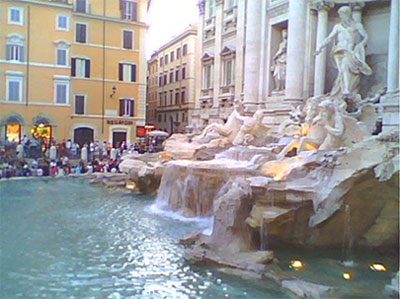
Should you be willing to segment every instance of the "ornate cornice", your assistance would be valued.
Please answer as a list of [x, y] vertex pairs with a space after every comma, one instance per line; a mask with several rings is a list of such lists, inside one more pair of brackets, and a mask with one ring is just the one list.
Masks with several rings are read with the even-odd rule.
[[334, 3], [332, 1], [320, 0], [319, 0], [312, 3], [312, 8], [317, 11], [324, 10], [328, 11], [334, 7]]

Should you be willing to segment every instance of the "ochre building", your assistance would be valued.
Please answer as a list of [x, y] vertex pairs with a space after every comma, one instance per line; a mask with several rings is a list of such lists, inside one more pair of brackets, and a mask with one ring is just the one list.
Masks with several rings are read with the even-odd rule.
[[184, 132], [190, 121], [191, 111], [194, 107], [195, 97], [195, 59], [197, 36], [197, 27], [190, 26], [180, 34], [164, 45], [157, 51], [152, 56], [148, 63], [148, 84], [147, 107], [148, 123], [156, 126], [156, 128], [163, 130], [171, 134], [179, 132]]
[[106, 141], [116, 144], [123, 141], [132, 142], [136, 140], [136, 127], [145, 125], [146, 65], [144, 50], [144, 40], [147, 27], [143, 21], [148, 9], [148, 0], [109, 0], [105, 1], [85, 0], [18, 0], [11, 1], [1, 0], [0, 5], [0, 40], [0, 141], [18, 141], [25, 135], [29, 138], [41, 136], [60, 141], [70, 139], [82, 144], [93, 140]]

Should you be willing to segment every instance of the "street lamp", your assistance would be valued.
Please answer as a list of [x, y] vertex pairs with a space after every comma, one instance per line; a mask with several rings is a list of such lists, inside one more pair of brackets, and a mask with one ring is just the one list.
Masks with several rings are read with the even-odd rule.
[[112, 92], [109, 97], [112, 98], [113, 98], [114, 94], [115, 95], [117, 88], [115, 85], [112, 87]]

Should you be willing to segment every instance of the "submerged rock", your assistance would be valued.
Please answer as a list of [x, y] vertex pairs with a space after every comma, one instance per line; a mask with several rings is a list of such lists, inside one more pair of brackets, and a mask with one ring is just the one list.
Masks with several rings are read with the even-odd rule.
[[334, 287], [323, 285], [313, 283], [296, 279], [292, 280], [283, 280], [281, 286], [286, 289], [290, 291], [297, 296], [303, 298], [325, 298], [329, 297], [333, 298], [335, 293], [338, 289]]

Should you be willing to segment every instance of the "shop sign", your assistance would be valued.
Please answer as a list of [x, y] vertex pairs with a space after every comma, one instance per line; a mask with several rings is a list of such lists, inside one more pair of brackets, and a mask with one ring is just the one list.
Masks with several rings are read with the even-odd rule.
[[136, 135], [138, 137], [146, 137], [147, 133], [148, 132], [152, 131], [156, 129], [155, 126], [151, 125], [147, 125], [145, 126], [137, 126]]
[[112, 125], [133, 125], [133, 121], [129, 120], [107, 120], [107, 124]]

